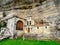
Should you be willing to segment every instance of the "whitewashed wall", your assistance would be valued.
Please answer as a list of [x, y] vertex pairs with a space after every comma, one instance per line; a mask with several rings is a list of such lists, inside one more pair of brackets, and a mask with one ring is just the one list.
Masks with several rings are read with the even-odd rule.
[[[47, 29], [46, 26], [39, 27], [39, 29], [37, 29], [37, 27], [32, 26], [32, 30], [30, 30], [30, 33], [37, 34], [50, 34], [50, 26], [47, 26]], [[26, 29], [25, 32], [26, 33], [28, 33]]]
[[8, 28], [11, 34], [12, 39], [13, 37], [13, 36], [16, 32], [16, 27], [15, 22], [16, 24], [16, 18], [15, 17], [10, 19], [9, 19], [7, 24], [7, 28]]

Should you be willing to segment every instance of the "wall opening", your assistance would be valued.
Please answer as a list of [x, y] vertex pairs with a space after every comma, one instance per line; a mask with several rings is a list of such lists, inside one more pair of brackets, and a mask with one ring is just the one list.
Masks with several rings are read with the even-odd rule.
[[17, 20], [16, 29], [17, 30], [23, 30], [23, 22], [19, 20], [18, 22]]

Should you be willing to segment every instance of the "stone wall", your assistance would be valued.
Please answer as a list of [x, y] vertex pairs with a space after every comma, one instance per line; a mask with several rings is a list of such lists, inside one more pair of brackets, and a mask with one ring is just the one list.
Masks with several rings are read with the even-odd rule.
[[11, 38], [13, 38], [13, 37], [16, 33], [16, 27], [15, 22], [16, 24], [15, 18], [10, 18], [12, 19], [9, 19], [7, 23], [7, 27], [11, 34]]
[[[38, 19], [41, 20], [42, 19], [42, 20], [45, 20], [46, 22], [50, 23], [50, 25], [52, 28], [55, 28], [54, 26], [55, 26], [55, 22], [54, 23], [55, 19], [58, 19], [58, 18], [56, 18], [57, 15], [59, 15], [59, 12], [58, 12], [60, 8], [59, 8], [60, 6], [58, 6], [58, 8], [56, 6], [54, 1], [47, 1], [47, 2], [45, 1], [45, 2], [43, 2], [43, 4], [37, 7], [35, 7], [33, 9], [26, 9], [26, 10], [24, 9], [24, 10], [17, 9], [16, 11], [15, 9], [7, 11], [6, 12], [9, 16], [13, 16], [9, 14], [15, 14], [16, 16], [18, 16], [18, 17], [22, 17], [23, 19], [26, 19], [26, 17], [30, 15], [32, 16], [32, 19], [35, 21], [38, 20]], [[11, 33], [12, 38], [14, 34], [14, 31], [16, 31], [15, 26], [16, 26], [16, 23], [17, 21], [15, 22], [15, 18], [12, 18], [8, 20], [7, 24], [8, 23], [7, 26]], [[44, 27], [41, 29], [41, 26], [40, 29], [37, 29], [33, 26], [32, 27], [35, 28], [35, 29], [32, 30], [31, 32], [33, 33], [34, 32], [35, 33], [35, 32], [37, 33], [40, 32], [41, 33], [41, 32], [49, 33], [50, 29], [47, 29], [48, 30], [44, 29]], [[20, 33], [19, 31], [16, 32], [18, 33], [18, 36]], [[24, 21], [22, 20], [24, 22], [24, 24], [26, 24], [26, 21]], [[26, 28], [24, 27], [24, 30], [26, 30]], [[54, 30], [55, 31], [55, 29], [52, 29], [52, 31]], [[17, 20], [21, 20], [21, 19], [17, 19]], [[51, 32], [53, 34], [53, 32]], [[59, 33], [57, 35], [59, 35]], [[10, 12], [8, 13], [8, 12]], [[52, 22], [52, 24], [51, 23]], [[37, 31], [37, 30], [39, 30]], [[34, 31], [32, 32], [32, 31]], [[24, 33], [22, 32], [22, 33]], [[58, 9], [58, 10], [57, 10]], [[24, 25], [25, 26], [25, 25]], [[49, 28], [49, 27], [48, 27]], [[44, 31], [43, 30], [44, 30]], [[46, 30], [46, 31], [45, 30]]]

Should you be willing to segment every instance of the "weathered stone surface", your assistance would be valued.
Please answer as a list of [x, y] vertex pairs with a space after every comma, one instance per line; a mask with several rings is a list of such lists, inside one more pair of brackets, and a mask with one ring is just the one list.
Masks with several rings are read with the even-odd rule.
[[[50, 0], [50, 1], [43, 2], [42, 5], [40, 5], [38, 7], [36, 7], [33, 5], [33, 8], [32, 9], [22, 9], [21, 10], [19, 9], [20, 7], [19, 6], [21, 6], [19, 5], [14, 8], [14, 7], [11, 7], [10, 10], [6, 11], [6, 14], [7, 14], [6, 17], [1, 19], [1, 20], [5, 20], [8, 19], [8, 21], [7, 21], [8, 24], [7, 25], [8, 28], [9, 28], [9, 31], [11, 32], [11, 37], [13, 37], [14, 33], [16, 33], [15, 31], [17, 30], [15, 29], [16, 27], [15, 26], [16, 26], [16, 22], [15, 23], [16, 19], [18, 20], [21, 20], [21, 19], [18, 19], [17, 18], [15, 19], [13, 16], [17, 16], [23, 19], [27, 19], [28, 16], [32, 16], [32, 24], [34, 20], [35, 22], [40, 22], [41, 20], [43, 20], [43, 22], [47, 22], [49, 25], [48, 27], [50, 26], [51, 30], [48, 29], [46, 30], [44, 26], [42, 26], [43, 29], [40, 30], [41, 27], [39, 28], [39, 30], [37, 30], [37, 26], [36, 29], [34, 30], [35, 32], [34, 33], [40, 33], [43, 34], [44, 36], [47, 36], [47, 35], [51, 37], [55, 37], [55, 35], [57, 36], [57, 35], [60, 35], [56, 33], [57, 31], [56, 31], [57, 30], [56, 27], [60, 28], [60, 13], [59, 13], [60, 11], [59, 11], [60, 8], [59, 8], [60, 6], [56, 7], [56, 5], [54, 1]], [[21, 31], [17, 31], [18, 37], [19, 35], [21, 36], [21, 35], [23, 35], [24, 32], [23, 31], [21, 32]], [[3, 10], [6, 10], [5, 6], [3, 7]], [[27, 24], [25, 23], [26, 22], [26, 20], [24, 21], [22, 20], [24, 22], [24, 24]], [[34, 26], [29, 26], [35, 28]], [[24, 26], [24, 30], [26, 30]], [[42, 33], [41, 33], [41, 30], [42, 30]], [[22, 7], [24, 6], [22, 5]], [[16, 8], [18, 8], [17, 10]], [[47, 25], [44, 25], [47, 26]], [[31, 33], [32, 33], [32, 30]], [[29, 19], [28, 20], [29, 21]], [[45, 34], [47, 34], [45, 35]], [[7, 8], [8, 9], [8, 8]], [[2, 14], [3, 15], [3, 14]], [[13, 17], [13, 18], [12, 17]], [[31, 21], [31, 20], [30, 20]], [[26, 26], [26, 25], [25, 25]], [[27, 26], [28, 27], [28, 26]], [[21, 33], [21, 34], [20, 34]]]
[[8, 29], [6, 28], [1, 28], [0, 35], [0, 40], [2, 40], [2, 39], [10, 37], [11, 35]]

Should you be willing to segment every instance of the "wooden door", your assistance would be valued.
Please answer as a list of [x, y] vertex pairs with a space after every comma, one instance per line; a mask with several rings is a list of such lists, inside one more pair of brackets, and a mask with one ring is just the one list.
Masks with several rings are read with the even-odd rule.
[[30, 32], [30, 28], [28, 28], [28, 32]]
[[23, 30], [23, 22], [22, 21], [18, 21], [16, 25], [16, 30]]

